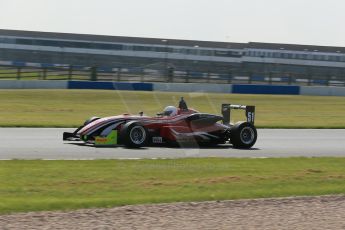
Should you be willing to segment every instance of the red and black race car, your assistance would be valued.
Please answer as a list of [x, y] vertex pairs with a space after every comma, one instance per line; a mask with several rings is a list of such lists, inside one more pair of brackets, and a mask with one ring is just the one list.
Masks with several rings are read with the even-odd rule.
[[[250, 106], [226, 104], [222, 104], [222, 116], [199, 112], [188, 108], [186, 103], [182, 97], [178, 107], [170, 106], [166, 107], [163, 112], [154, 117], [144, 116], [142, 112], [137, 115], [124, 114], [105, 118], [93, 117], [89, 119], [80, 127], [72, 133], [63, 132], [63, 140], [70, 141], [82, 141], [100, 146], [108, 145], [123, 145], [130, 148], [137, 148], [145, 146], [160, 145], [167, 145], [171, 144], [175, 145], [186, 146], [190, 143], [196, 143], [200, 145], [212, 146], [229, 142], [236, 148], [251, 148], [255, 143], [257, 139], [257, 132], [254, 125], [255, 111], [255, 106]], [[235, 124], [230, 123], [230, 115], [232, 109], [240, 109], [245, 110], [246, 120]]]

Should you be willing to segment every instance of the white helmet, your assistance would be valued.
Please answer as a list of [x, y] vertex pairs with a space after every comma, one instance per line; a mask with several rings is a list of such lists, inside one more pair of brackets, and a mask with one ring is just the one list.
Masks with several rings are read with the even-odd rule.
[[166, 116], [173, 116], [177, 115], [178, 110], [177, 109], [176, 107], [172, 106], [167, 106], [163, 111], [163, 115]]

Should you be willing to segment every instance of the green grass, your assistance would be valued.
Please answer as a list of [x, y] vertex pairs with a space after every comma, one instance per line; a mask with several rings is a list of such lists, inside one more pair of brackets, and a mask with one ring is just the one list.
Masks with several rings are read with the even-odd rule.
[[335, 194], [344, 194], [345, 188], [345, 158], [298, 158], [276, 159], [227, 159], [205, 158], [203, 159], [145, 160], [107, 160], [85, 161], [21, 161], [17, 160], [9, 161], [0, 161], [0, 213], [4, 213], [28, 211], [72, 209], [98, 207], [109, 207], [132, 204], [189, 201], [196, 201], [253, 198]]
[[[92, 116], [108, 116], [115, 115], [127, 112], [136, 114], [140, 111], [144, 111], [148, 115], [153, 115], [162, 110], [167, 105], [177, 105], [180, 96], [184, 96], [189, 106], [194, 108], [202, 112], [206, 112], [220, 114], [220, 103], [247, 104], [257, 105], [256, 122], [257, 127], [275, 128], [345, 128], [345, 102], [344, 97], [295, 96], [263, 95], [214, 94], [210, 93], [206, 94], [200, 93], [173, 93], [126, 91], [82, 90], [0, 90], [0, 126], [7, 127], [17, 126], [32, 127], [76, 127], [83, 123], [83, 121]], [[244, 120], [243, 112], [236, 111], [234, 114], [234, 120]]]

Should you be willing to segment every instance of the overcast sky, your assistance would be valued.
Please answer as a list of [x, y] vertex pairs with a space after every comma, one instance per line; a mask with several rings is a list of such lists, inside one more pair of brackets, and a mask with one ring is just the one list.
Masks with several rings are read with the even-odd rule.
[[251, 41], [266, 42], [308, 44], [338, 46], [345, 46], [345, 0], [339, 0], [193, 0], [0, 0], [0, 29], [34, 30], [39, 31], [62, 32], [109, 35], [185, 39], [236, 42], [247, 42]]

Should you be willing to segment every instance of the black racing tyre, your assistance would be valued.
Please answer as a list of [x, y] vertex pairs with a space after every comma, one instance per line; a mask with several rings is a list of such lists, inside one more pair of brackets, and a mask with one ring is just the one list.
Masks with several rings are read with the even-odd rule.
[[231, 126], [230, 135], [230, 141], [233, 145], [234, 148], [247, 149], [251, 148], [256, 142], [257, 138], [257, 131], [254, 125], [248, 122], [237, 122], [232, 128]]
[[90, 123], [96, 120], [100, 119], [100, 117], [92, 117], [88, 119], [84, 122], [84, 126], [85, 126]]
[[129, 148], [139, 148], [145, 146], [149, 138], [148, 139], [148, 134], [147, 129], [138, 122], [136, 121], [132, 121], [127, 123], [122, 127], [122, 128], [120, 132], [120, 140], [122, 144]]

